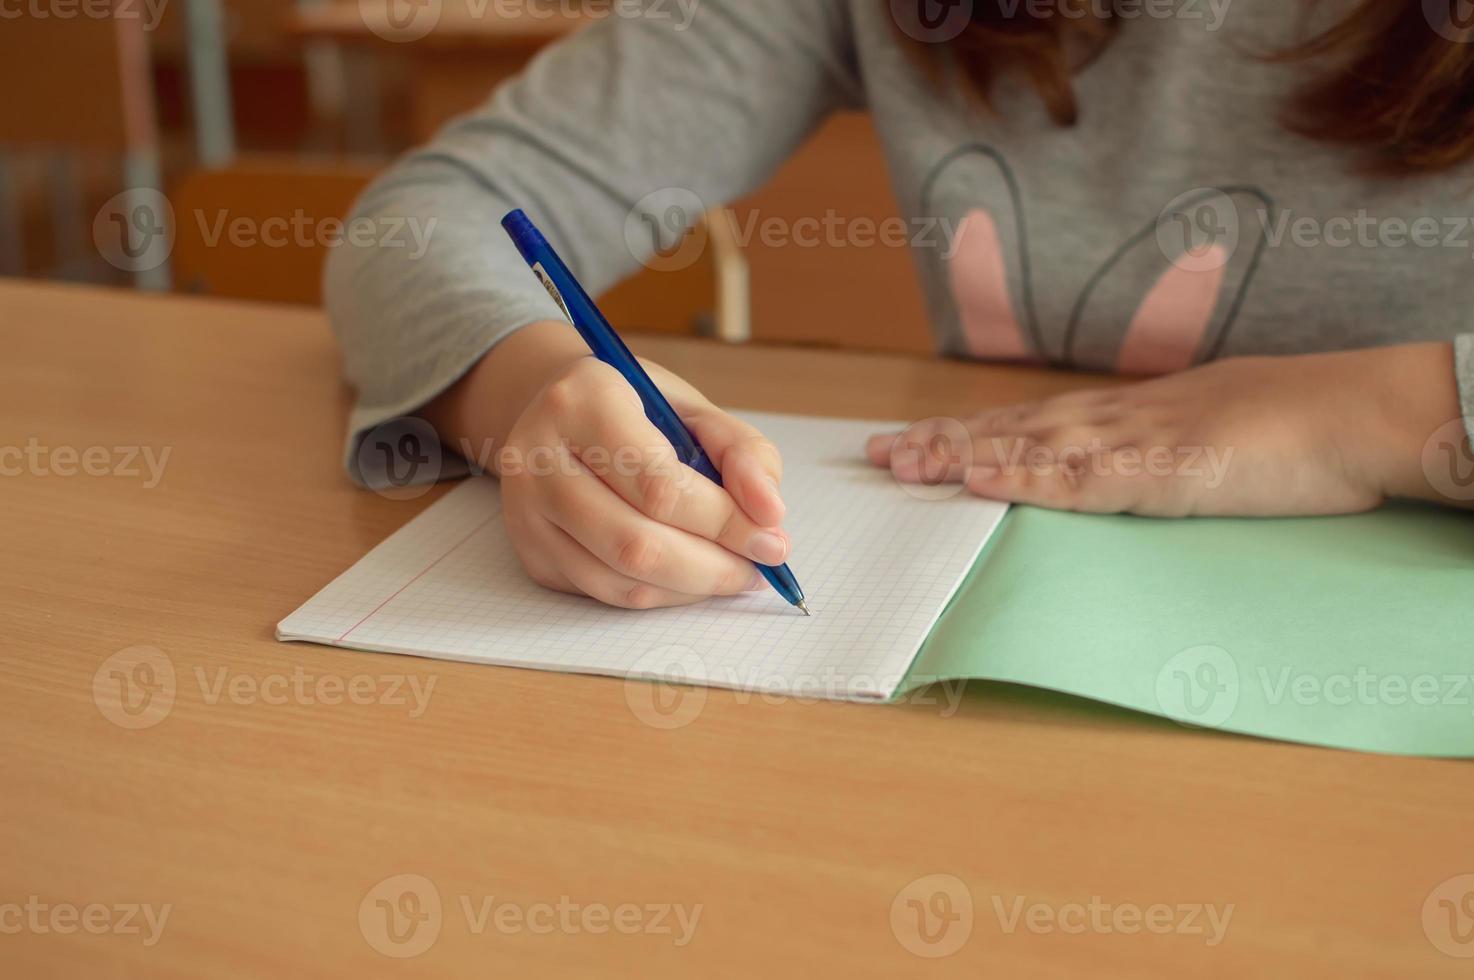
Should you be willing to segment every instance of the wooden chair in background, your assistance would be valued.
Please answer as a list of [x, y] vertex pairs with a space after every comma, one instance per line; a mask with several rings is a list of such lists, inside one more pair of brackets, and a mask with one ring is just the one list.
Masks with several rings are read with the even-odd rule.
[[[96, 5], [84, 5], [75, 17], [35, 16], [29, 7], [4, 22], [5, 55], [0, 58], [0, 92], [6, 92], [6, 110], [0, 114], [0, 223], [9, 226], [0, 230], [0, 270], [18, 274], [43, 263], [26, 259], [26, 222], [49, 203], [52, 217], [50, 272], [62, 275], [95, 254], [82, 238], [88, 210], [79, 158], [103, 157], [122, 161], [116, 191], [137, 198], [146, 208], [148, 191], [157, 191], [162, 184], [158, 127], [149, 71], [148, 26], [136, 4], [117, 9], [107, 16], [93, 16]], [[162, 288], [169, 282], [167, 264], [134, 271], [135, 282], [144, 288]], [[43, 159], [42, 181], [51, 185], [40, 194], [18, 177], [26, 161]], [[134, 206], [126, 199], [116, 204], [119, 212], [132, 213]]]
[[[294, 159], [242, 159], [227, 167], [198, 171], [185, 178], [170, 196], [175, 218], [174, 279], [180, 290], [241, 299], [307, 304], [321, 303], [321, 268], [329, 247], [317, 232], [326, 220], [343, 218], [374, 173], [375, 167], [337, 163], [309, 163]], [[698, 250], [669, 270], [645, 269], [600, 298], [601, 307], [616, 324], [636, 330], [682, 334], [699, 333], [738, 343], [750, 337], [746, 262], [731, 233], [732, 222], [708, 218], [695, 243]], [[299, 216], [310, 228], [306, 235], [289, 231], [288, 225]], [[243, 222], [244, 235], [228, 234], [230, 222]]]

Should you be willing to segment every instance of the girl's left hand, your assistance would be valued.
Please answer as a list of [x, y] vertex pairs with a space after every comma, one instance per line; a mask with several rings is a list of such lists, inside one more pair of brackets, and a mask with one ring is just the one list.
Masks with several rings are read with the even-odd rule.
[[1437, 343], [1327, 354], [1226, 359], [1179, 373], [1116, 388], [1075, 392], [1035, 402], [984, 411], [965, 419], [931, 419], [869, 440], [866, 453], [873, 464], [889, 468], [903, 482], [961, 482], [969, 492], [987, 498], [1077, 511], [1157, 516], [1334, 514], [1371, 510], [1389, 496], [1431, 496], [1421, 465], [1425, 442], [1460, 413], [1450, 343]]

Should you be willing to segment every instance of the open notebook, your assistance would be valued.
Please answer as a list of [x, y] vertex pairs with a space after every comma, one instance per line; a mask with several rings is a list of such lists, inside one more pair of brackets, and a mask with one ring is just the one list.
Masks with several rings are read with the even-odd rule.
[[499, 486], [491, 479], [471, 479], [425, 511], [279, 624], [277, 637], [378, 651], [542, 669], [681, 680], [748, 690], [845, 699], [887, 699], [898, 691], [924, 641], [1007, 510], [1006, 506], [932, 488], [901, 487], [888, 473], [866, 465], [861, 452], [866, 436], [884, 427], [880, 423], [744, 414], [778, 445], [785, 458], [784, 493], [795, 550], [791, 563], [815, 614], [807, 618], [769, 589], [680, 609], [631, 612], [544, 590], [524, 576], [499, 517]]
[[810, 620], [767, 591], [675, 611], [624, 612], [540, 590], [523, 577], [498, 521], [498, 486], [489, 480], [470, 480], [416, 518], [279, 625], [280, 638], [500, 664], [678, 680], [813, 697], [880, 700], [937, 680], [971, 678], [1028, 684], [1162, 715], [1184, 724], [1341, 747], [1436, 756], [1474, 755], [1474, 514], [1428, 506], [1401, 505], [1341, 518], [1164, 520], [1011, 509], [959, 495], [937, 500], [950, 488], [904, 488], [860, 460], [861, 440], [876, 424], [749, 415], [783, 447], [796, 552], [791, 563], [816, 612]]

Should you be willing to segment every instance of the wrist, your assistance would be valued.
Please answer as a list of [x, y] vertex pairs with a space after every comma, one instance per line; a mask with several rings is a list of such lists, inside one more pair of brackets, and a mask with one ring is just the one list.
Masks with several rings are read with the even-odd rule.
[[589, 356], [588, 348], [572, 325], [558, 321], [543, 321], [527, 325], [498, 343], [460, 380], [427, 405], [421, 414], [435, 427], [446, 446], [471, 446], [479, 463], [494, 467], [500, 448], [527, 405], [547, 383], [574, 362]]
[[1361, 455], [1383, 497], [1419, 499], [1451, 503], [1430, 481], [1424, 463], [1424, 451], [1430, 439], [1449, 422], [1460, 418], [1461, 410], [1452, 345], [1449, 341], [1405, 345], [1358, 352], [1369, 372], [1357, 386], [1365, 394], [1355, 396], [1362, 407], [1354, 424], [1360, 431], [1348, 432], [1349, 441], [1360, 446]]

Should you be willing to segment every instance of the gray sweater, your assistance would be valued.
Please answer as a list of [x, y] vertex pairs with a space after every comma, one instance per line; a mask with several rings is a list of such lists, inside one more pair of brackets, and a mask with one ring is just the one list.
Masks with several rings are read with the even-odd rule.
[[[939, 87], [901, 41], [888, 0], [621, 0], [606, 19], [542, 53], [527, 71], [374, 181], [355, 211], [385, 233], [334, 250], [326, 274], [327, 305], [359, 400], [351, 421], [348, 466], [356, 480], [379, 482], [369, 453], [357, 453], [364, 432], [415, 411], [462, 376], [497, 342], [525, 324], [559, 315], [498, 226], [503, 213], [520, 206], [537, 222], [591, 292], [602, 292], [681, 239], [673, 224], [754, 190], [836, 109], [868, 110], [882, 138], [903, 221], [926, 293], [937, 347], [946, 354], [983, 359], [1036, 358], [1063, 365], [1138, 373], [1171, 372], [1215, 357], [1344, 349], [1422, 340], [1455, 339], [1465, 417], [1474, 415], [1474, 342], [1468, 334], [1474, 291], [1473, 167], [1412, 179], [1374, 179], [1354, 174], [1349, 151], [1292, 135], [1277, 117], [1301, 70], [1265, 64], [1244, 53], [1294, 41], [1302, 5], [1279, 0], [1176, 0], [1172, 6], [1150, 3], [1075, 80], [1081, 120], [1069, 129], [1054, 125], [1025, 80], [1000, 79], [990, 116], [945, 75]], [[936, 41], [951, 28], [944, 22], [905, 28]], [[423, 244], [391, 232], [407, 221], [426, 234]], [[1345, 11], [1348, 0], [1335, 0], [1320, 15]]]

